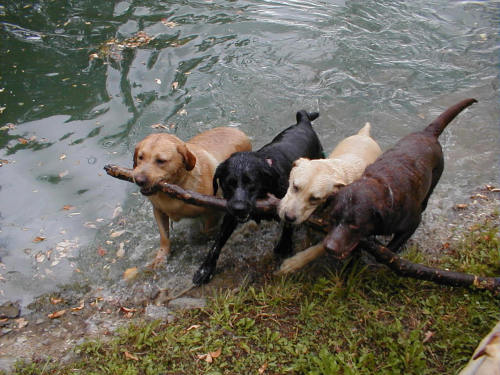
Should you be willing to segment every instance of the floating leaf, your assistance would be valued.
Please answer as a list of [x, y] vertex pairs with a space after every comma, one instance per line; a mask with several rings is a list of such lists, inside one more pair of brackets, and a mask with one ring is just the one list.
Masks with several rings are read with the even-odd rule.
[[173, 82], [172, 84], [172, 88], [175, 90], [178, 88], [179, 84], [178, 82]]
[[155, 80], [155, 84], [156, 83], [159, 85], [161, 85], [162, 81], [158, 78], [156, 78]]
[[47, 238], [40, 236], [38, 236], [34, 238], [33, 241], [34, 243], [38, 243], [43, 241]]
[[35, 255], [35, 259], [38, 263], [42, 263], [45, 260], [46, 256], [43, 252], [40, 252]]
[[29, 141], [27, 139], [23, 138], [19, 138], [17, 139], [20, 144], [24, 144], [23, 145], [28, 143]]
[[122, 242], [119, 244], [119, 248], [116, 254], [116, 255], [118, 258], [122, 258], [125, 254], [124, 246], [124, 242]]
[[65, 154], [61, 154], [59, 158], [59, 160], [63, 160], [67, 158], [67, 155]]
[[156, 129], [168, 129], [168, 127], [162, 124], [158, 123], [159, 124], [155, 124], [151, 126], [151, 128]]
[[130, 281], [134, 279], [138, 275], [138, 271], [137, 267], [133, 267], [131, 268], [130, 268], [125, 271], [124, 272], [123, 277], [126, 281]]
[[99, 247], [97, 250], [98, 255], [101, 256], [101, 257], [106, 255], [107, 254], [107, 250], [102, 247]]
[[120, 236], [125, 233], [125, 230], [121, 230], [121, 231], [112, 232], [110, 236], [111, 238], [115, 238]]
[[59, 318], [59, 317], [63, 316], [66, 312], [66, 310], [61, 310], [50, 314], [48, 314], [48, 318], [53, 319]]
[[75, 206], [69, 205], [64, 205], [63, 208], [63, 210], [71, 210], [75, 209]]
[[70, 171], [66, 170], [62, 172], [61, 172], [58, 174], [59, 178], [62, 178], [69, 174], [69, 172]]

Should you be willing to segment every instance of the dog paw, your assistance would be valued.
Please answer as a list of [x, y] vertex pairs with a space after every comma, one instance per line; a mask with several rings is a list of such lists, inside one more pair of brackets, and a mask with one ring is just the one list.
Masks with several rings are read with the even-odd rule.
[[155, 269], [161, 268], [161, 267], [165, 265], [168, 254], [168, 253], [163, 250], [159, 250], [155, 257], [155, 258], [148, 266], [148, 268]]
[[208, 283], [212, 277], [214, 272], [214, 269], [210, 267], [202, 266], [196, 272], [193, 277], [193, 283], [196, 285], [200, 285]]

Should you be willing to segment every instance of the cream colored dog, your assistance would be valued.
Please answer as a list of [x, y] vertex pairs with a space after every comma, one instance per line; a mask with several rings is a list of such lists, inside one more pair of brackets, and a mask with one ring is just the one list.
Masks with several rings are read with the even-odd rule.
[[489, 334], [484, 338], [476, 349], [471, 359], [467, 365], [458, 375], [500, 375], [500, 323], [499, 321]]
[[187, 204], [182, 201], [171, 198], [164, 193], [154, 190], [155, 184], [162, 180], [180, 187], [207, 195], [213, 195], [213, 177], [217, 165], [226, 159], [235, 152], [251, 150], [251, 143], [247, 136], [239, 130], [233, 128], [219, 127], [204, 132], [185, 142], [173, 135], [164, 133], [149, 135], [137, 144], [134, 154], [134, 165], [133, 174], [136, 184], [141, 187], [141, 193], [149, 198], [153, 206], [154, 215], [160, 232], [160, 248], [151, 266], [159, 266], [170, 252], [169, 227], [169, 220], [177, 221], [183, 218], [192, 218], [201, 216], [204, 220], [206, 230], [215, 224], [219, 216], [217, 212], [211, 209]]
[[[302, 158], [296, 161], [290, 174], [288, 191], [281, 201], [279, 209], [279, 215], [282, 219], [294, 224], [299, 224], [307, 220], [316, 208], [326, 201], [327, 197], [360, 177], [368, 165], [374, 162], [382, 152], [379, 146], [370, 136], [370, 124], [366, 123], [358, 133], [343, 140], [336, 146], [327, 159], [321, 159], [311, 160]], [[288, 273], [299, 269], [324, 252], [322, 245], [318, 244], [303, 251], [284, 261], [278, 273]]]

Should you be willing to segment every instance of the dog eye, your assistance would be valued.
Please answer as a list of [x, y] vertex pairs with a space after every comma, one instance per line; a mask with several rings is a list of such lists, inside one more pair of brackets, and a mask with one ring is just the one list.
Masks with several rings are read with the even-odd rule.
[[296, 193], [300, 191], [298, 190], [300, 190], [298, 186], [294, 184], [293, 187], [293, 191]]
[[156, 161], [157, 164], [164, 164], [166, 161], [167, 160], [163, 159], [157, 158]]
[[319, 197], [311, 196], [309, 199], [310, 202], [312, 203], [316, 203], [320, 201], [320, 198]]
[[142, 154], [138, 156], [138, 160], [143, 160], [143, 155]]

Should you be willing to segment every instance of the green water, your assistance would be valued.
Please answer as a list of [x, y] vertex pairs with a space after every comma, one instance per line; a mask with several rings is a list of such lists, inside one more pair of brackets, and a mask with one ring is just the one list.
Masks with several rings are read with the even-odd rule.
[[[146, 265], [156, 250], [158, 236], [149, 205], [133, 185], [107, 177], [101, 168], [108, 162], [130, 167], [134, 144], [150, 132], [167, 131], [185, 139], [212, 127], [223, 125], [236, 126], [249, 134], [256, 149], [293, 121], [298, 109], [318, 110], [321, 115], [315, 126], [327, 152], [341, 139], [356, 132], [366, 121], [372, 122], [373, 136], [385, 150], [402, 136], [427, 124], [448, 106], [466, 97], [476, 97], [480, 102], [459, 117], [441, 137], [446, 159], [446, 170], [428, 207], [429, 215], [443, 215], [456, 201], [463, 201], [474, 187], [499, 183], [498, 27], [500, 4], [492, 1], [298, 1], [157, 1], [0, 1], [0, 208], [0, 300], [20, 300], [24, 306], [35, 297], [75, 278], [107, 284], [114, 293], [120, 290], [121, 273], [128, 267]], [[188, 222], [173, 229], [173, 248], [179, 250], [163, 274], [162, 285], [178, 285], [190, 279], [208, 245]], [[269, 253], [276, 230], [267, 228], [259, 239], [236, 238], [222, 265], [246, 260], [238, 249], [244, 245], [246, 254]], [[122, 243], [126, 256], [121, 259], [114, 256]], [[110, 234], [125, 230], [124, 235], [112, 238]], [[153, 124], [162, 124], [165, 128], [153, 129]], [[142, 41], [137, 38], [137, 32], [144, 32]]]

